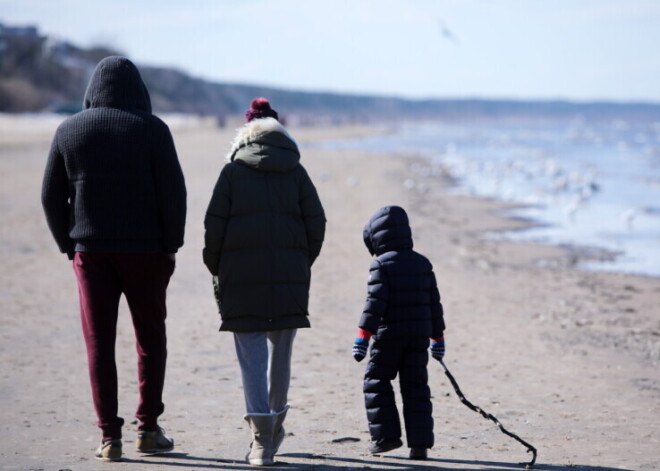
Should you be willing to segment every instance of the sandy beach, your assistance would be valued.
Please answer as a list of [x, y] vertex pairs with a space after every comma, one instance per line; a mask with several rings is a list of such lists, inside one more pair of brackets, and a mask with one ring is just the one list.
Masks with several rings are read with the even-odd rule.
[[[434, 409], [436, 444], [425, 462], [410, 461], [405, 447], [375, 458], [367, 452], [369, 439], [361, 389], [365, 362], [357, 364], [349, 353], [365, 296], [370, 257], [362, 241], [362, 226], [377, 207], [398, 203], [409, 211], [416, 249], [433, 261], [445, 309], [447, 363], [468, 399], [496, 416], [503, 425], [538, 448], [538, 470], [658, 470], [660, 461], [660, 278], [581, 271], [574, 267], [581, 254], [554, 247], [489, 240], [479, 236], [485, 231], [524, 227], [528, 222], [502, 217], [503, 203], [450, 194], [450, 180], [423, 172], [425, 162], [413, 156], [320, 150], [311, 145], [317, 141], [382, 131], [367, 127], [293, 128], [289, 129], [302, 148], [302, 161], [317, 187], [328, 218], [326, 242], [313, 270], [310, 310], [311, 329], [301, 330], [296, 338], [286, 440], [281, 448], [276, 468], [305, 470], [364, 469], [410, 470], [453, 469], [488, 471], [523, 469], [518, 463], [532, 459], [523, 446], [502, 434], [496, 426], [462, 405], [437, 362], [428, 364]], [[217, 128], [208, 122], [170, 121], [188, 189], [186, 244], [177, 256], [177, 267], [168, 292], [169, 354], [162, 425], [176, 441], [175, 452], [158, 456], [142, 456], [134, 450], [137, 391], [134, 338], [126, 303], [122, 299], [117, 344], [120, 391], [120, 414], [125, 418], [123, 463], [99, 463], [92, 456], [100, 438], [92, 405], [78, 311], [77, 289], [71, 263], [59, 253], [45, 223], [40, 202], [42, 172], [57, 119], [26, 120], [0, 116], [0, 365], [0, 470], [176, 470], [251, 469], [243, 462], [250, 440], [244, 409], [239, 371], [230, 334], [218, 332], [219, 321], [209, 275], [201, 260], [204, 212], [234, 133], [233, 127]], [[402, 183], [407, 179], [426, 184], [409, 189]]]

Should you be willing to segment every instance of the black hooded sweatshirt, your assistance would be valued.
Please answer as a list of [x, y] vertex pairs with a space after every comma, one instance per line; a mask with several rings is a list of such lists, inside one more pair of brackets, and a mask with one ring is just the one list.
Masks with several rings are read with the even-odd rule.
[[42, 186], [42, 202], [49, 227], [61, 251], [71, 258], [74, 252], [141, 253], [175, 253], [183, 244], [186, 209], [186, 189], [183, 175], [169, 128], [152, 113], [149, 95], [136, 66], [126, 58], [113, 56], [100, 61], [91, 78], [85, 94], [83, 110], [64, 121], [57, 130], [50, 149]]
[[445, 328], [443, 310], [432, 265], [427, 258], [413, 250], [413, 242], [407, 214], [403, 208], [396, 206], [388, 206], [380, 209], [371, 217], [363, 231], [364, 241], [370, 253], [376, 257], [371, 264], [368, 285], [368, 295], [359, 324], [360, 328], [372, 333], [376, 333], [382, 339], [413, 336], [435, 338], [441, 338]]

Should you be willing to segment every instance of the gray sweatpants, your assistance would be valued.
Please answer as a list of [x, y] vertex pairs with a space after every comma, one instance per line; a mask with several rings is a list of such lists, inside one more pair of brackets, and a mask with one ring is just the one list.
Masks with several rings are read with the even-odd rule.
[[296, 329], [265, 332], [234, 333], [236, 351], [241, 371], [247, 413], [275, 413], [281, 411], [286, 406], [291, 374], [291, 366], [292, 346], [296, 333]]

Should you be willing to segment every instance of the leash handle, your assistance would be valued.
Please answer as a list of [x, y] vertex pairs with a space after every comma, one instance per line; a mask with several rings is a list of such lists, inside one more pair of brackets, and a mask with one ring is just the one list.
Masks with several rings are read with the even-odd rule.
[[525, 469], [532, 469], [536, 461], [537, 456], [537, 452], [536, 448], [515, 434], [505, 429], [501, 424], [496, 417], [491, 414], [486, 412], [466, 399], [457, 382], [442, 359], [438, 360], [444, 369], [445, 373], [459, 398], [467, 407], [483, 416], [483, 417], [492, 421], [497, 425], [503, 433], [513, 438], [526, 447], [528, 454], [530, 451], [533, 455], [531, 462], [525, 463], [520, 463], [525, 465]]

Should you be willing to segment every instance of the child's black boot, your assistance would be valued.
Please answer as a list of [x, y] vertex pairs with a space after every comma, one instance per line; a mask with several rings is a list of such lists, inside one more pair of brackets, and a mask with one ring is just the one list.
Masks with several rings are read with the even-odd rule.
[[399, 438], [393, 439], [382, 439], [372, 443], [369, 447], [369, 451], [373, 454], [380, 454], [401, 447], [403, 444]]
[[427, 459], [427, 449], [425, 448], [411, 448], [409, 457], [413, 460], [423, 460]]

